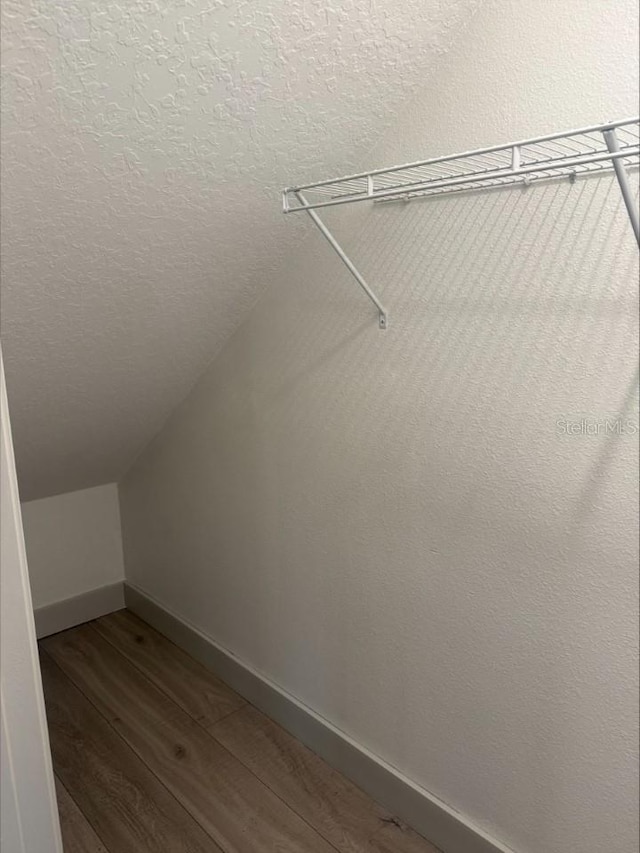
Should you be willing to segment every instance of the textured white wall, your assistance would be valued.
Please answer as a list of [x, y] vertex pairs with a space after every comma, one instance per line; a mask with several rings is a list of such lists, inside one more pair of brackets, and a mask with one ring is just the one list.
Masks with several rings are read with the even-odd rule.
[[[637, 849], [637, 435], [566, 436], [559, 433], [557, 419], [616, 416], [637, 424], [637, 248], [614, 180], [605, 178], [325, 214], [389, 307], [391, 328], [378, 332], [374, 311], [318, 234], [299, 245], [292, 230], [290, 255], [266, 295], [120, 486], [127, 574], [137, 584], [519, 853], [631, 853]], [[368, 161], [373, 166], [626, 116], [637, 110], [637, 2], [505, 0], [484, 5], [463, 37]]]
[[[178, 0], [174, 2], [79, 0], [5, 0], [2, 4], [2, 227], [3, 333], [21, 493], [28, 500], [116, 481], [163, 423], [271, 279], [277, 261], [287, 254], [292, 230], [302, 233], [301, 223], [285, 222], [273, 200], [293, 170], [303, 174], [352, 165], [411, 97], [477, 5], [477, 0], [339, 0]], [[325, 129], [331, 128], [331, 149], [325, 146]]]
[[23, 503], [22, 512], [33, 602], [36, 608], [57, 602], [123, 580], [124, 574], [121, 530], [117, 488], [115, 483], [88, 489]]

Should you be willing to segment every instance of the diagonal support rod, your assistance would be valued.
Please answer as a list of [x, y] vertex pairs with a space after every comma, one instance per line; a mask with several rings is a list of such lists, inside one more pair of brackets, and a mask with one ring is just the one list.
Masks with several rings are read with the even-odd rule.
[[310, 209], [304, 195], [299, 191], [294, 191], [296, 197], [320, 231], [330, 244], [361, 287], [379, 311], [379, 325], [380, 329], [386, 329], [388, 324], [388, 319], [386, 310], [364, 279], [325, 225], [314, 210]]
[[[637, 242], [640, 244], [640, 223], [627, 173], [621, 158], [611, 158], [612, 163]], [[609, 152], [613, 154], [621, 151], [615, 129], [603, 130], [603, 135]]]

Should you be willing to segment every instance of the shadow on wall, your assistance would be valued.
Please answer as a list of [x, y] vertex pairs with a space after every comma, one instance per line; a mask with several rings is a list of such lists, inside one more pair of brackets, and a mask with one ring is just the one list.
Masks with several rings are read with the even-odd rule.
[[[635, 342], [637, 290], [634, 284], [637, 264], [631, 228], [620, 227], [625, 213], [614, 181], [586, 179], [574, 187], [559, 183], [515, 191], [496, 190], [470, 196], [376, 207], [364, 219], [351, 254], [389, 304], [392, 315], [390, 334], [372, 335], [372, 310], [355, 283], [337, 268], [336, 281], [297, 280], [306, 321], [294, 323], [286, 340], [274, 338], [273, 346], [285, 368], [269, 381], [262, 375], [256, 409], [270, 411], [280, 424], [298, 416], [297, 428], [316, 418], [328, 427], [334, 418], [354, 425], [354, 436], [373, 430], [384, 449], [388, 438], [398, 459], [405, 456], [415, 429], [446, 430], [448, 443], [455, 445], [472, 435], [474, 451], [485, 440], [525, 438], [527, 455], [536, 436], [549, 452], [549, 431], [555, 443], [563, 416], [632, 420], [637, 413]], [[296, 406], [296, 393], [312, 382], [317, 411]], [[598, 446], [606, 449], [619, 434], [605, 431]], [[364, 426], [362, 410], [376, 416]], [[555, 454], [565, 455], [561, 444], [554, 443]]]
[[[325, 219], [389, 310], [390, 328], [382, 333], [371, 305], [318, 234], [293, 251], [287, 269], [224, 348], [201, 383], [124, 481], [122, 493], [131, 578], [328, 719], [448, 803], [464, 803], [469, 816], [490, 823], [494, 814], [517, 814], [519, 831], [539, 849], [557, 849], [587, 826], [595, 833], [592, 802], [585, 788], [595, 766], [603, 785], [632, 769], [627, 719], [633, 704], [632, 654], [636, 577], [637, 443], [631, 435], [563, 433], [562, 424], [637, 413], [635, 385], [638, 314], [636, 245], [613, 177], [353, 210], [326, 210]], [[527, 767], [527, 785], [513, 783]]]
[[[465, 749], [459, 742], [431, 753], [428, 737], [415, 749], [415, 716], [441, 720], [435, 728], [468, 733], [479, 765], [490, 767], [501, 761], [548, 768], [575, 738], [566, 734], [580, 724], [565, 697], [580, 686], [568, 646], [594, 649], [609, 601], [630, 591], [626, 573], [614, 593], [601, 559], [627, 566], [634, 522], [636, 455], [633, 435], [604, 432], [598, 435], [564, 434], [562, 424], [611, 420], [637, 424], [637, 257], [632, 233], [614, 179], [586, 179], [573, 186], [557, 182], [516, 191], [496, 190], [462, 197], [377, 206], [342, 224], [350, 254], [390, 310], [390, 330], [379, 333], [371, 306], [336, 261], [334, 277], [296, 271], [294, 288], [283, 288], [275, 299], [290, 322], [264, 361], [281, 367], [275, 374], [258, 369], [254, 388], [265, 448], [275, 449], [272, 500], [288, 509], [280, 519], [279, 563], [298, 567], [286, 580], [295, 587], [291, 599], [330, 612], [338, 598], [359, 603], [348, 619], [335, 624], [329, 644], [315, 636], [287, 648], [292, 667], [314, 665], [316, 707], [341, 707], [344, 720], [350, 718], [350, 702], [362, 704], [363, 690], [336, 649], [357, 650], [359, 633], [368, 637], [368, 657], [389, 662], [389, 642], [398, 650], [414, 647], [405, 666], [380, 666], [397, 712], [394, 756], [419, 779], [425, 766], [442, 779], [438, 761]], [[501, 746], [495, 740], [514, 669], [527, 668], [532, 677], [514, 704], [522, 707], [522, 726], [512, 712]], [[561, 774], [549, 782], [542, 812], [540, 798], [531, 801], [532, 819], [541, 826], [554, 811], [557, 790], [564, 784]], [[450, 677], [456, 658], [465, 658], [472, 676], [460, 683]], [[601, 673], [613, 694], [621, 689], [604, 655]], [[506, 795], [481, 775], [468, 785], [489, 788], [491, 798]], [[406, 677], [424, 670], [426, 687], [420, 692]], [[480, 682], [488, 667], [494, 672], [490, 688]], [[284, 613], [276, 604], [272, 618], [281, 626]], [[555, 704], [557, 726], [547, 727]], [[300, 554], [309, 555], [307, 567], [300, 567]], [[604, 768], [617, 759], [601, 756]], [[587, 719], [584, 737], [594, 734]]]

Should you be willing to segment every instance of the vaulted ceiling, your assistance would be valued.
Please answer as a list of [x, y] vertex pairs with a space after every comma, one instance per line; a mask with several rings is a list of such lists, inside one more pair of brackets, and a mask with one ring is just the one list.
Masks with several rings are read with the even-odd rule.
[[117, 480], [158, 429], [242, 319], [291, 245], [294, 225], [279, 213], [279, 189], [294, 180], [313, 179], [364, 167], [363, 156], [412, 96], [478, 4], [475, 0], [211, 0], [104, 2], [100, 0], [3, 0], [2, 328], [4, 353], [22, 498], [28, 499]]

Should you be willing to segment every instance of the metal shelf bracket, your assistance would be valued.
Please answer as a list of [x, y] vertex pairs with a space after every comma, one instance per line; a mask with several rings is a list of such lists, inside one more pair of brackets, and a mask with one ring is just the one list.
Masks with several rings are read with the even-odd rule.
[[[350, 259], [314, 210], [310, 208], [303, 194], [299, 191], [293, 191], [300, 204], [305, 209], [314, 223], [341, 259], [349, 271], [378, 310], [379, 324], [380, 329], [385, 330], [388, 325], [388, 316], [386, 310], [376, 295], [371, 289]], [[286, 193], [284, 197], [286, 205]]]
[[[621, 192], [637, 242], [640, 247], [640, 226], [638, 214], [635, 205], [627, 173], [621, 158], [612, 159], [612, 163], [620, 188]], [[615, 128], [602, 131], [609, 152], [613, 154], [618, 154], [621, 150]]]

